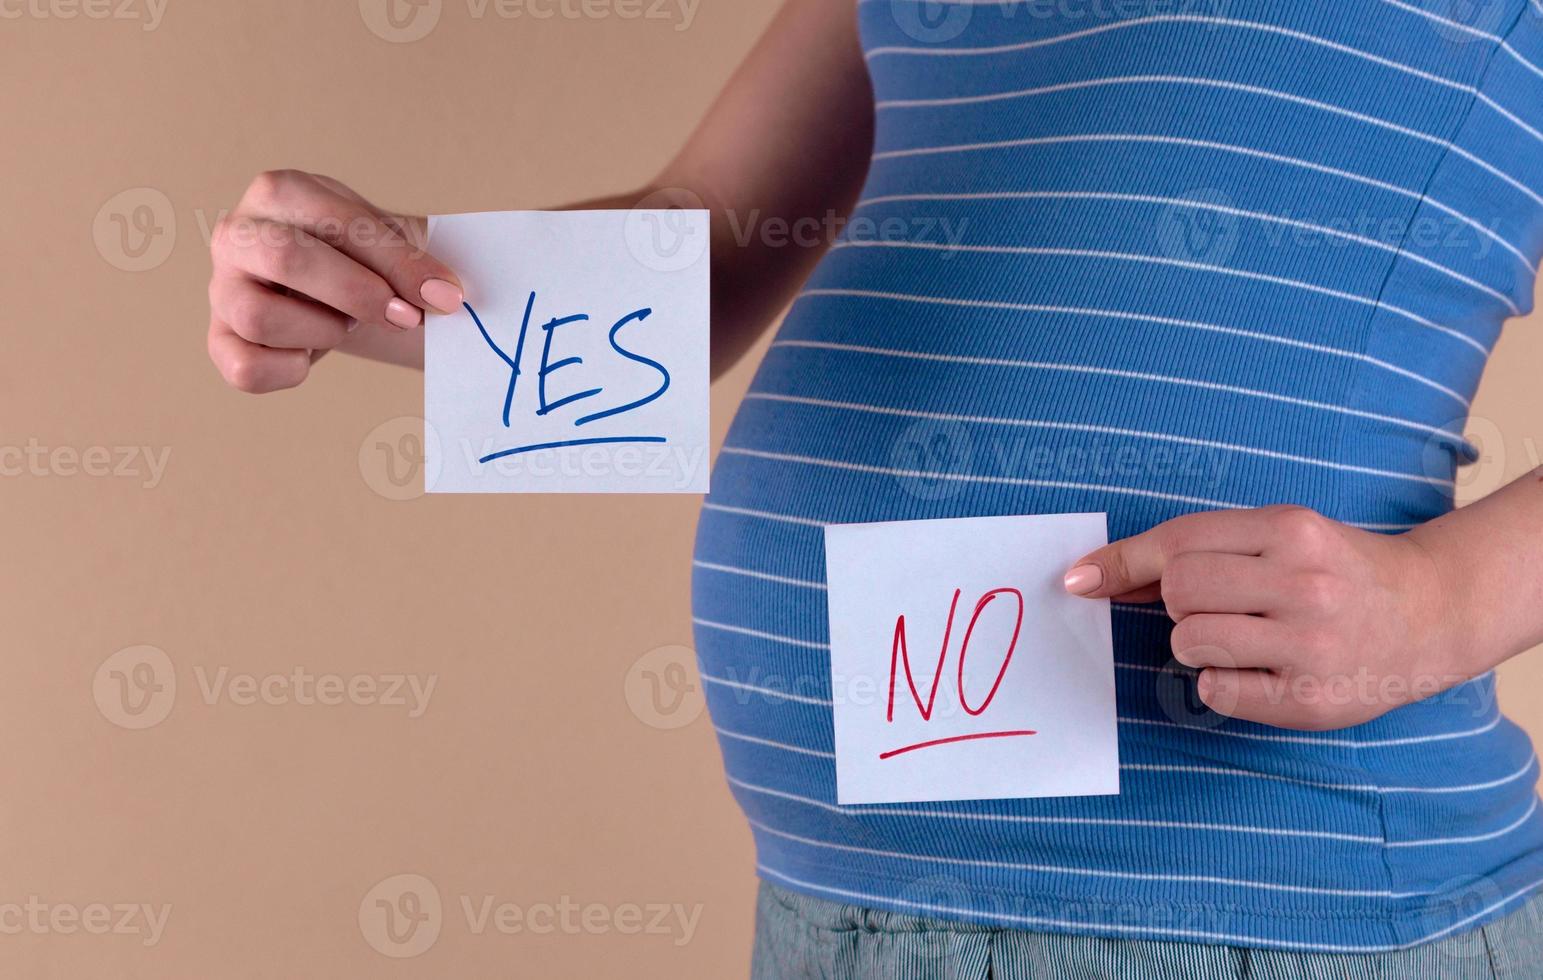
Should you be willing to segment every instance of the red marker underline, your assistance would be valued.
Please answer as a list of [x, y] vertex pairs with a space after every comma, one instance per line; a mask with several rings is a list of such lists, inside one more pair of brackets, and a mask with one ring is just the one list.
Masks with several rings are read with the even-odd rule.
[[879, 759], [884, 760], [905, 753], [925, 748], [964, 741], [979, 739], [1024, 736], [1031, 736], [1038, 733], [1032, 730], [1010, 730], [1004, 731], [970, 734], [948, 737], [919, 743], [891, 750], [880, 754]]

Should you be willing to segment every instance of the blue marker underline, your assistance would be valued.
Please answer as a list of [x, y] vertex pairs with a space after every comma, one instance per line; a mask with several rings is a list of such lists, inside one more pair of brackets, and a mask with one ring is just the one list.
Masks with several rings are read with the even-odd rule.
[[613, 437], [580, 439], [529, 445], [505, 450], [482, 457], [479, 462], [484, 464], [494, 460], [525, 453], [576, 446], [629, 443], [664, 443], [668, 440], [664, 437], [636, 436], [638, 437]]

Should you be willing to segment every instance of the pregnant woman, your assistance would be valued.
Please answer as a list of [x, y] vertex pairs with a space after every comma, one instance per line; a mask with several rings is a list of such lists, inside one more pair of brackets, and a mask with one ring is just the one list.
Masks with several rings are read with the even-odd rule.
[[[1526, 735], [1497, 711], [1493, 667], [1543, 639], [1543, 471], [1453, 513], [1455, 469], [1474, 454], [1460, 433], [1501, 323], [1529, 309], [1543, 241], [1543, 3], [1505, 0], [1469, 7], [1408, 0], [1178, 4], [791, 0], [674, 163], [650, 186], [584, 207], [705, 203], [713, 211], [713, 357], [722, 370], [792, 301], [720, 455], [699, 525], [693, 599], [701, 673], [732, 789], [754, 828], [761, 885], [754, 969], [759, 976], [1543, 976], [1543, 820], [1535, 790], [1539, 763]], [[1119, 796], [837, 807], [821, 526], [829, 523], [1107, 511], [1112, 544], [1067, 570], [1070, 592], [1113, 600], [1121, 772]], [[459, 307], [457, 273], [402, 240], [422, 238], [422, 220], [380, 211], [331, 178], [281, 171], [260, 177], [216, 236], [209, 354], [231, 384], [254, 393], [299, 385], [326, 349], [421, 366], [423, 310]]]

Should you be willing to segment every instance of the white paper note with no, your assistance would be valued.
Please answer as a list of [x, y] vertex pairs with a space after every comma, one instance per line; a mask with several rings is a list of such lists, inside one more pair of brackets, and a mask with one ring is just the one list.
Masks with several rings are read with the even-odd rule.
[[708, 213], [694, 210], [637, 211], [498, 212], [431, 217], [428, 248], [462, 277], [468, 308], [449, 316], [430, 316], [425, 326], [425, 489], [429, 492], [707, 492], [709, 465], [709, 296]]
[[1076, 559], [1108, 542], [1104, 513], [930, 520], [829, 526], [825, 530], [838, 803], [850, 804], [1115, 794], [1120, 788], [1109, 602], [1068, 595], [1061, 577]]

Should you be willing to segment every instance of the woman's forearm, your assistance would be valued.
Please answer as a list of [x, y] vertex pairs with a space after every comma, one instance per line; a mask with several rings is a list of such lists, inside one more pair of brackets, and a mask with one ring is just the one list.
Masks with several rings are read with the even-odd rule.
[[[789, 301], [840, 230], [866, 176], [872, 146], [873, 112], [871, 90], [850, 5], [821, 0], [789, 0], [678, 154], [655, 180], [635, 191], [569, 204], [564, 209], [628, 209], [636, 206], [706, 208], [711, 211], [712, 367], [715, 377], [734, 364]], [[402, 333], [359, 330], [339, 348], [360, 356], [422, 368], [422, 331]], [[411, 223], [421, 231], [422, 218]]]
[[1483, 499], [1434, 520], [1406, 534], [1430, 555], [1440, 574], [1445, 609], [1452, 620], [1455, 665], [1470, 676], [1480, 674], [1543, 641], [1543, 470], [1542, 466]]

